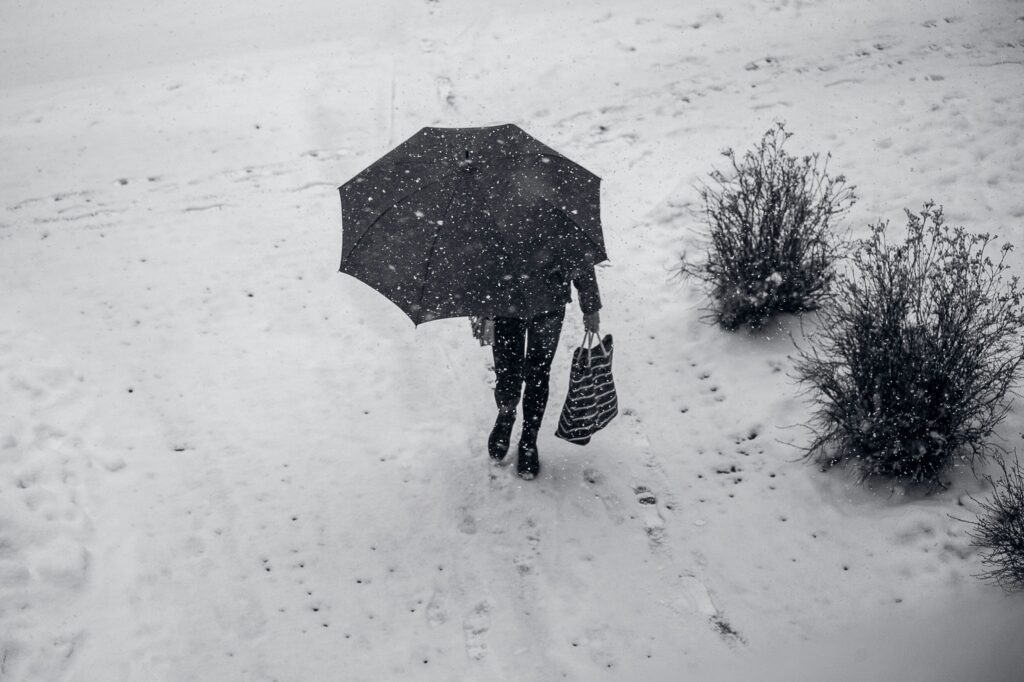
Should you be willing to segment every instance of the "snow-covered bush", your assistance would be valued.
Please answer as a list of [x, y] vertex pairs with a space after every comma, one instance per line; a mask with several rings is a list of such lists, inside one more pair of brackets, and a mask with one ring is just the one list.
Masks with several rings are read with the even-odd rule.
[[1002, 465], [1004, 477], [997, 482], [992, 482], [993, 496], [988, 500], [976, 500], [982, 508], [982, 514], [971, 530], [972, 544], [979, 548], [986, 570], [981, 577], [995, 582], [1007, 590], [1024, 590], [1024, 472], [1016, 461], [1012, 467]]
[[792, 136], [781, 123], [766, 132], [756, 147], [739, 158], [731, 148], [722, 152], [732, 167], [726, 172], [715, 170], [710, 173], [711, 182], [700, 185], [706, 227], [706, 258], [694, 264], [683, 257], [681, 272], [703, 281], [711, 294], [713, 315], [725, 329], [735, 329], [745, 324], [757, 327], [776, 313], [815, 310], [825, 297], [832, 279], [837, 246], [832, 233], [835, 220], [853, 204], [855, 194], [842, 175], [832, 177], [827, 173], [828, 154], [822, 162], [818, 154], [796, 158], [786, 152], [783, 145]]
[[886, 239], [887, 222], [871, 226], [871, 235], [851, 248], [851, 267], [838, 276], [832, 304], [820, 312], [820, 327], [799, 355], [796, 373], [816, 398], [815, 438], [807, 454], [829, 464], [852, 461], [864, 478], [879, 476], [929, 488], [942, 487], [941, 475], [955, 460], [989, 454], [994, 447], [987, 439], [1008, 410], [1007, 392], [1020, 377], [1024, 351], [1022, 347], [1022, 294], [1017, 277], [1009, 276], [1004, 262], [1011, 245], [1003, 245], [995, 262], [987, 253], [996, 238], [946, 226], [941, 208], [929, 202], [918, 215], [906, 210], [908, 232], [903, 243], [891, 244]]

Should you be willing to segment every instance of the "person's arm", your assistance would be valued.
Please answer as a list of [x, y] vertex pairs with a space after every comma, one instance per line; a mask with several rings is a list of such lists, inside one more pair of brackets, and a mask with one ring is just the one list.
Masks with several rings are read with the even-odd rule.
[[577, 292], [579, 304], [584, 316], [584, 325], [586, 330], [595, 333], [599, 331], [600, 318], [598, 312], [602, 306], [594, 266], [589, 264], [582, 266], [574, 272], [572, 280]]

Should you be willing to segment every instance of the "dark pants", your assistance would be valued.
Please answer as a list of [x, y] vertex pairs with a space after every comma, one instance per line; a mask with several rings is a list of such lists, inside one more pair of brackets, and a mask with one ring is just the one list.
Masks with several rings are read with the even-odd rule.
[[525, 394], [523, 398], [524, 430], [535, 436], [540, 426], [548, 399], [550, 366], [556, 351], [565, 311], [563, 310], [538, 316], [528, 320], [509, 318], [496, 318], [494, 326], [494, 361], [496, 373], [495, 399], [499, 408], [506, 407], [514, 408], [519, 402], [525, 381]]

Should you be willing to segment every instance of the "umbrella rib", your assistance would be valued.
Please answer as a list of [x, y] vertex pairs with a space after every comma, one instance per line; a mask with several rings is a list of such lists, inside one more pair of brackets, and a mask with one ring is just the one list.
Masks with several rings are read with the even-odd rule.
[[343, 260], [342, 268], [345, 262], [351, 259], [356, 250], [372, 227], [386, 215], [394, 209], [417, 193], [426, 189], [429, 187], [440, 184], [451, 175], [450, 173], [436, 180], [426, 183], [416, 188], [412, 191], [395, 201], [371, 221], [364, 229], [362, 233], [353, 245], [347, 257]]
[[441, 219], [441, 224], [435, 232], [431, 241], [430, 250], [425, 265], [423, 278], [423, 282], [421, 285], [418, 299], [419, 309], [417, 313], [418, 320], [414, 320], [414, 323], [418, 325], [422, 320], [422, 306], [424, 291], [429, 277], [430, 269], [439, 235], [442, 229], [444, 229], [450, 210], [456, 194], [459, 188], [457, 183], [452, 189], [449, 200]]

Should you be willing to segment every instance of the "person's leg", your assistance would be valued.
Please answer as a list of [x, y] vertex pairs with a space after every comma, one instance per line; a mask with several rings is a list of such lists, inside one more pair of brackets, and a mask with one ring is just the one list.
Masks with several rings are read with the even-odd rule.
[[496, 318], [494, 326], [493, 356], [496, 376], [495, 401], [500, 411], [514, 410], [519, 402], [522, 391], [524, 360], [524, 351], [526, 336], [526, 323], [522, 320], [511, 318]]
[[539, 473], [540, 465], [537, 447], [537, 437], [548, 399], [550, 366], [556, 350], [564, 315], [564, 309], [560, 312], [543, 315], [528, 321], [526, 356], [524, 360], [524, 369], [525, 393], [523, 399], [524, 424], [519, 444], [517, 466], [517, 474], [527, 480], [532, 479]]
[[548, 400], [550, 368], [556, 351], [564, 317], [564, 309], [555, 313], [546, 314], [530, 320], [527, 327], [527, 344], [524, 370], [525, 392], [523, 399], [524, 425], [524, 438], [534, 445], [544, 414]]
[[493, 354], [496, 375], [495, 400], [499, 410], [496, 420], [488, 439], [489, 456], [497, 461], [503, 459], [507, 452], [515, 419], [515, 414], [522, 390], [524, 355], [526, 328], [523, 321], [509, 318], [496, 318], [494, 328]]

